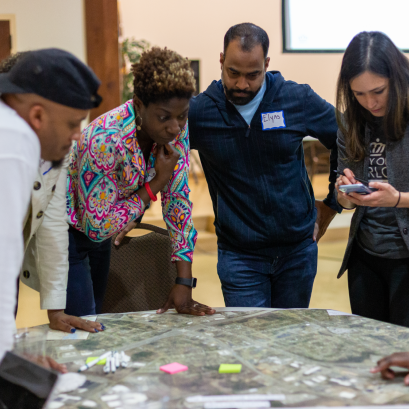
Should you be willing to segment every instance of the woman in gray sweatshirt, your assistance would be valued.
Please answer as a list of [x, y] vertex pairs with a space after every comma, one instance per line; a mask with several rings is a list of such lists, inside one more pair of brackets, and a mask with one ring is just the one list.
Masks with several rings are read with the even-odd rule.
[[[356, 209], [352, 220], [348, 244], [338, 278], [348, 269], [348, 284], [352, 312], [358, 315], [409, 327], [409, 184], [408, 169], [409, 147], [409, 61], [385, 34], [378, 32], [362, 32], [353, 38], [344, 55], [337, 87], [337, 101], [338, 115], [338, 177], [336, 185], [338, 204], [347, 209]], [[369, 182], [369, 186], [378, 189], [371, 194], [343, 193], [343, 185], [360, 183], [359, 180]]]

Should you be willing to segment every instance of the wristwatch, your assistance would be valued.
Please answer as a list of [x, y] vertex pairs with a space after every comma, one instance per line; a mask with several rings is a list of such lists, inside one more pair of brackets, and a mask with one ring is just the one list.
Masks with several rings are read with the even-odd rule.
[[196, 278], [192, 278], [188, 279], [189, 278], [183, 278], [177, 277], [175, 281], [175, 284], [178, 284], [185, 285], [192, 288], [196, 288], [197, 283], [197, 279]]

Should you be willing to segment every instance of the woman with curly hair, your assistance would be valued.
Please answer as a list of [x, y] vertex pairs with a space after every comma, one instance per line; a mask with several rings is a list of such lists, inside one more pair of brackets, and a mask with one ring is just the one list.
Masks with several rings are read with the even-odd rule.
[[[409, 60], [384, 33], [378, 32], [361, 32], [353, 38], [344, 55], [337, 87], [337, 108], [344, 115], [338, 114], [338, 171], [342, 174], [337, 178], [338, 203], [346, 209], [356, 209], [351, 224], [348, 244], [338, 278], [348, 269], [348, 283], [352, 313], [370, 318], [409, 327], [409, 226], [409, 186], [408, 173], [409, 137]], [[359, 183], [362, 179], [377, 190], [365, 196], [355, 193], [346, 194], [339, 190], [341, 186]]]
[[[195, 89], [195, 81], [188, 60], [168, 49], [153, 48], [143, 54], [139, 62], [132, 67], [134, 78], [134, 95], [133, 99], [94, 120], [83, 132], [81, 137], [71, 150], [68, 177], [67, 209], [69, 221], [69, 271], [66, 313], [80, 316], [100, 313], [106, 288], [110, 261], [111, 237], [120, 232], [115, 241], [117, 245], [127, 233], [135, 227], [151, 200], [157, 201], [157, 193], [161, 193], [163, 217], [173, 244], [172, 261], [176, 263], [178, 279], [192, 279], [192, 258], [197, 235], [192, 219], [192, 204], [189, 199], [188, 177], [190, 150], [187, 118], [190, 100]], [[178, 312], [197, 315], [212, 314], [214, 310], [192, 300], [191, 287], [183, 284], [175, 284], [166, 303], [158, 312], [164, 312], [169, 308], [175, 307]]]

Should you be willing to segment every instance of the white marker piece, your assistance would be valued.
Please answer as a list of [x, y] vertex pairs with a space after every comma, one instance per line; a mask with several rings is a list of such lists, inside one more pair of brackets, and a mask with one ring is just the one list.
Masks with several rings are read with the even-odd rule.
[[110, 369], [112, 373], [115, 373], [116, 371], [116, 362], [114, 357], [111, 357], [110, 360]]
[[314, 373], [322, 369], [318, 366], [317, 366], [315, 367], [314, 367], [308, 370], [303, 373], [305, 375], [309, 375]]
[[109, 402], [106, 404], [111, 408], [116, 408], [121, 406], [121, 404], [122, 406], [121, 401], [117, 400], [119, 401], [115, 401]]
[[351, 392], [344, 391], [339, 394], [339, 395], [341, 398], [352, 399], [356, 397], [356, 394], [355, 394]]
[[341, 379], [331, 378], [330, 381], [338, 384], [344, 386], [351, 386], [351, 383], [347, 381], [339, 380]]
[[121, 353], [121, 366], [124, 368], [128, 367], [128, 362], [130, 361], [130, 357], [127, 356], [123, 350]]
[[85, 407], [89, 407], [91, 408], [96, 407], [98, 406], [96, 402], [94, 401], [89, 400], [85, 400], [80, 404]]
[[114, 355], [115, 360], [115, 364], [116, 368], [119, 368], [120, 364], [120, 358], [119, 353], [117, 350]]
[[285, 382], [289, 382], [297, 380], [295, 379], [297, 378], [293, 376], [289, 376], [283, 379]]
[[105, 374], [110, 373], [110, 358], [107, 358], [106, 363], [103, 369]]
[[118, 399], [118, 395], [114, 394], [115, 395], [105, 395], [101, 396], [101, 400], [105, 402], [116, 400]]
[[327, 378], [325, 376], [319, 375], [315, 377], [313, 377], [310, 379], [317, 383], [320, 383], [326, 380]]

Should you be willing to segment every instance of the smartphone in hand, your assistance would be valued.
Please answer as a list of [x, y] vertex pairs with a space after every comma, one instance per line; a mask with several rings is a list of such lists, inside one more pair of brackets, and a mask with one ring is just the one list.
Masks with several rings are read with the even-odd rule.
[[339, 190], [345, 194], [356, 193], [363, 195], [367, 195], [373, 192], [378, 190], [379, 189], [369, 187], [362, 184], [351, 184], [349, 185], [345, 185], [339, 186]]

